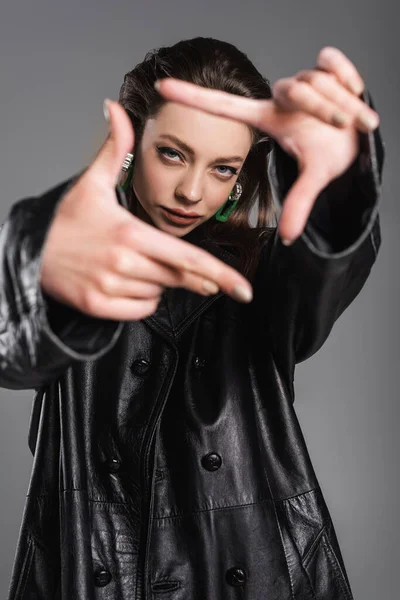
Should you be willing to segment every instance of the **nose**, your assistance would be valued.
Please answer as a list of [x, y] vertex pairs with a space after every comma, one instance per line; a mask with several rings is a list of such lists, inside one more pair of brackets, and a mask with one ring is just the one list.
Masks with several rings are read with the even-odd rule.
[[195, 204], [201, 201], [203, 194], [203, 182], [201, 174], [191, 173], [187, 173], [185, 177], [180, 182], [176, 189], [175, 193], [177, 197], [191, 204]]

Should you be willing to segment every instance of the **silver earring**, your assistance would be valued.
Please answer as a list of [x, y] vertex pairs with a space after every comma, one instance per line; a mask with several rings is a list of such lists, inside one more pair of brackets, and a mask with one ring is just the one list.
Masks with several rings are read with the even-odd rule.
[[235, 191], [232, 191], [230, 197], [229, 195], [229, 199], [235, 201], [239, 200], [243, 190], [242, 186], [240, 183], [236, 182], [234, 187]]
[[132, 163], [134, 156], [134, 154], [132, 153], [128, 153], [126, 157], [122, 166], [122, 171], [126, 172], [127, 171], [128, 171]]

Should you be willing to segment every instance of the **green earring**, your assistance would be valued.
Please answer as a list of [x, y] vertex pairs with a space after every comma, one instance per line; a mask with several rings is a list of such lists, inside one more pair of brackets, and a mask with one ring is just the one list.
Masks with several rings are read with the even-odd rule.
[[236, 183], [234, 190], [232, 190], [227, 200], [221, 208], [217, 212], [214, 216], [216, 220], [222, 222], [226, 222], [236, 206], [242, 193], [242, 187], [240, 183]]

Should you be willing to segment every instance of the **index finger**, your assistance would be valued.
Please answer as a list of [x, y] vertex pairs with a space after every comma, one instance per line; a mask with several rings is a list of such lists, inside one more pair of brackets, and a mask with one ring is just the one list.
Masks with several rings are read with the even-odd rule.
[[221, 289], [237, 300], [249, 303], [252, 299], [252, 287], [246, 278], [237, 271], [205, 250], [194, 245], [187, 241], [179, 239], [152, 226], [142, 222], [139, 227], [131, 228], [130, 233], [131, 238], [129, 242], [139, 251], [149, 257], [180, 271], [185, 270], [215, 282]]
[[274, 105], [273, 100], [252, 99], [221, 91], [207, 88], [188, 82], [172, 78], [159, 79], [155, 84], [155, 87], [160, 94], [168, 100], [178, 102], [207, 112], [215, 115], [222, 116], [243, 122], [260, 129], [265, 130], [265, 124], [268, 117], [273, 115], [274, 111]]

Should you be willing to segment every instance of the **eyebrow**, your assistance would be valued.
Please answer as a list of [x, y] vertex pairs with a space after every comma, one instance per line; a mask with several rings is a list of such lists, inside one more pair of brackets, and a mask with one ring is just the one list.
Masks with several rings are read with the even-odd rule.
[[[195, 154], [194, 150], [188, 145], [177, 137], [173, 135], [169, 134], [162, 134], [158, 137], [165, 139], [170, 140], [178, 146], [184, 151], [192, 156], [196, 155]], [[228, 162], [244, 162], [244, 157], [236, 155], [237, 156], [224, 157], [220, 157], [216, 158], [213, 162], [219, 162], [223, 163]]]

